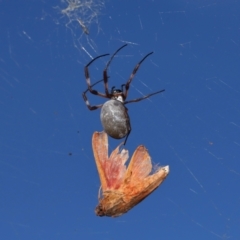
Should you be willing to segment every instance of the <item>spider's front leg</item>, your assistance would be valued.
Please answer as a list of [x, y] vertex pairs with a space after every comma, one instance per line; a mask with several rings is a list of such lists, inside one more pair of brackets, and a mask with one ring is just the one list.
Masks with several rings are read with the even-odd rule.
[[106, 65], [106, 66], [103, 72], [103, 78], [105, 91], [106, 97], [107, 95], [110, 99], [111, 95], [109, 94], [108, 85], [108, 79], [107, 72], [108, 68], [116, 54], [123, 48], [127, 46], [127, 44], [124, 44], [124, 45], [120, 47], [120, 48], [116, 50]]

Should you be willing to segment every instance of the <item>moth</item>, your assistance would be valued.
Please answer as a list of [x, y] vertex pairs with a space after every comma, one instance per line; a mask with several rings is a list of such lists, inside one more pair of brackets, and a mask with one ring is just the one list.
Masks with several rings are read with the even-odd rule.
[[99, 203], [95, 210], [96, 216], [102, 216], [117, 217], [127, 212], [143, 200], [155, 190], [156, 190], [165, 179], [169, 173], [169, 166], [159, 167], [151, 174], [152, 168], [151, 158], [146, 148], [142, 145], [138, 146], [131, 159], [127, 167], [125, 164], [129, 157], [128, 150], [124, 149], [120, 150], [121, 143], [108, 157], [108, 138], [106, 132], [94, 132], [92, 139], [92, 144], [94, 156], [100, 178], [101, 186], [99, 192]]

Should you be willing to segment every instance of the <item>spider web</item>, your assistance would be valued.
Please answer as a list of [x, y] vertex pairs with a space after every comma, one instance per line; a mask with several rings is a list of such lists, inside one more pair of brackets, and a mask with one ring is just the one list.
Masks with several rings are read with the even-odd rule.
[[[1, 223], [3, 227], [2, 235], [7, 239], [121, 239], [131, 236], [141, 239], [159, 239], [159, 233], [163, 239], [239, 239], [239, 199], [240, 159], [239, 84], [239, 13], [240, 1], [162, 1], [138, 1], [127, 5], [122, 2], [86, 1], [69, 0], [37, 3], [33, 0], [26, 4], [18, 2], [13, 6], [7, 2], [0, 2], [2, 11], [0, 24], [2, 28], [0, 65], [1, 91], [1, 158], [0, 162], [1, 190]], [[142, 64], [130, 87], [128, 101], [162, 89], [167, 91], [140, 102], [127, 105], [131, 121], [132, 129], [126, 147], [131, 155], [138, 145], [143, 144], [148, 148], [154, 165], [170, 165], [170, 175], [160, 188], [128, 213], [119, 218], [98, 218], [94, 214], [100, 184], [91, 148], [91, 137], [94, 131], [102, 131], [99, 110], [89, 111], [80, 95], [87, 88], [83, 68], [90, 60], [99, 55], [113, 52], [125, 43], [129, 44], [117, 54], [109, 68], [109, 86], [118, 88], [127, 81], [134, 67], [148, 52], [155, 51]], [[95, 61], [89, 68], [92, 84], [102, 79], [103, 70], [110, 56]], [[87, 93], [91, 105], [101, 104], [106, 100]], [[109, 139], [110, 152], [122, 141]], [[103, 84], [99, 83], [94, 88], [104, 93]]]

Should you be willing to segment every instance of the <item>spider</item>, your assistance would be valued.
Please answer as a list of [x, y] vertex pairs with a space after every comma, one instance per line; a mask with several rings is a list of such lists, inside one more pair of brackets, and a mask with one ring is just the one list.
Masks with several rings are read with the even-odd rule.
[[[98, 56], [90, 61], [84, 68], [85, 76], [88, 88], [83, 93], [83, 98], [89, 110], [93, 110], [101, 108], [101, 112], [100, 117], [103, 128], [106, 133], [113, 138], [118, 139], [125, 138], [124, 145], [126, 144], [129, 135], [131, 131], [130, 119], [128, 114], [128, 110], [125, 106], [126, 104], [134, 102], [138, 102], [147, 98], [151, 96], [165, 91], [165, 89], [158, 91], [136, 99], [125, 101], [127, 98], [130, 85], [135, 75], [141, 64], [147, 57], [153, 53], [153, 52], [148, 53], [135, 67], [126, 84], [121, 84], [121, 89], [116, 89], [114, 86], [109, 93], [108, 84], [108, 78], [107, 71], [110, 64], [116, 54], [123, 48], [128, 45], [126, 43], [116, 51], [112, 56], [108, 62], [103, 72], [103, 79], [91, 85], [89, 72], [88, 68], [93, 62], [99, 58], [109, 55], [110, 54], [105, 54]], [[93, 94], [101, 97], [111, 99], [100, 105], [91, 106], [87, 98], [86, 94], [88, 91]], [[105, 94], [91, 88], [102, 80], [104, 83]]]

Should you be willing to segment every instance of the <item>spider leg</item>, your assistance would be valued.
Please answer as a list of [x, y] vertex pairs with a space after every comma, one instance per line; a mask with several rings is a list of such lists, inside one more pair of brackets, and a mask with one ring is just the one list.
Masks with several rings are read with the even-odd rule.
[[128, 92], [131, 82], [139, 68], [141, 64], [149, 55], [153, 54], [153, 52], [148, 53], [138, 64], [137, 64], [133, 70], [132, 74], [131, 74], [129, 79], [126, 84], [125, 87], [124, 99], [126, 99], [128, 94]]
[[[83, 93], [82, 95], [85, 102], [89, 110], [95, 110], [101, 107], [102, 107], [103, 104], [95, 105], [96, 106], [91, 106], [87, 98], [86, 94], [89, 90], [89, 88], [87, 88]], [[100, 80], [95, 83], [91, 85], [91, 88], [95, 85], [102, 81], [104, 81], [102, 80], [104, 79]], [[93, 91], [99, 93], [95, 90], [91, 90]], [[96, 95], [98, 95], [97, 93]]]
[[130, 120], [127, 113], [128, 111], [128, 110], [125, 106], [126, 112], [125, 111], [126, 116], [127, 124], [129, 127], [128, 132], [124, 141], [123, 145], [125, 145], [130, 134], [131, 130], [131, 125]]
[[126, 145], [126, 143], [131, 131], [131, 129], [130, 129], [124, 141], [123, 145]]
[[[91, 85], [91, 88], [96, 85], [100, 82], [104, 81], [103, 80], [103, 79], [100, 80]], [[85, 93], [90, 90], [88, 89], [85, 91]]]
[[89, 110], [95, 110], [102, 107], [103, 104], [95, 105], [96, 106], [91, 106], [86, 96], [87, 95], [83, 95], [84, 100]]
[[105, 91], [106, 96], [110, 96], [108, 89], [108, 80], [107, 71], [109, 66], [111, 62], [115, 56], [120, 50], [126, 46], [128, 45], [126, 44], [124, 45], [118, 49], [117, 49], [108, 62], [103, 72], [103, 77], [104, 81]]
[[104, 94], [92, 89], [93, 84], [92, 86], [90, 80], [90, 75], [88, 69], [89, 66], [96, 60], [101, 57], [103, 57], [108, 55], [110, 54], [104, 54], [102, 55], [101, 55], [93, 59], [86, 65], [84, 69], [86, 81], [88, 86], [88, 89], [92, 94], [97, 95], [102, 97], [106, 97], [104, 98], [109, 97]]
[[124, 105], [130, 103], [134, 102], [138, 102], [147, 98], [151, 97], [151, 96], [165, 91], [165, 89], [158, 91], [147, 95], [140, 98], [135, 99], [127, 101], [124, 102]]

